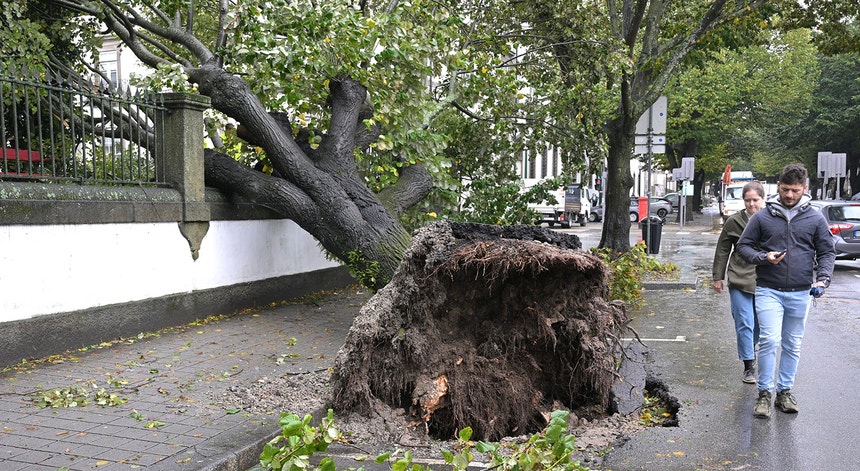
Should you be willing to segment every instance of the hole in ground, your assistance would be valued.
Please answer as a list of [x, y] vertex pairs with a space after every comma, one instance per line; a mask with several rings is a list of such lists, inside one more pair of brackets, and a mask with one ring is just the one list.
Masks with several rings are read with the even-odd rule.
[[644, 394], [644, 401], [642, 410], [640, 414], [640, 417], [644, 425], [652, 426], [673, 427], [678, 427], [678, 419], [677, 415], [680, 409], [680, 403], [675, 397], [670, 394], [667, 386], [661, 379], [646, 379]]

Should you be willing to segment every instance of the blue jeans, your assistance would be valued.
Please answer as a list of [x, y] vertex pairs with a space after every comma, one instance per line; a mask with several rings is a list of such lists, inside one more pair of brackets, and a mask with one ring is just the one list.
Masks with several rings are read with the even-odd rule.
[[758, 390], [771, 390], [774, 385], [774, 378], [778, 347], [782, 347], [779, 361], [776, 388], [777, 392], [789, 389], [793, 386], [799, 360], [800, 351], [810, 300], [809, 291], [784, 292], [767, 288], [756, 287], [756, 311], [760, 328], [760, 339], [758, 357]]
[[731, 312], [734, 320], [737, 342], [738, 355], [740, 360], [753, 360], [756, 358], [755, 353], [755, 345], [759, 342], [760, 330], [755, 311], [755, 296], [742, 290], [730, 287], [729, 291], [731, 308]]

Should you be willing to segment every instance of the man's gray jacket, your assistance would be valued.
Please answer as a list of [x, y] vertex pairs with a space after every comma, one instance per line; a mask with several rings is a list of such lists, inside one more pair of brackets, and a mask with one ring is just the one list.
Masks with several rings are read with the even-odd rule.
[[[809, 205], [810, 197], [805, 194], [794, 207], [789, 209], [783, 206], [776, 195], [767, 199], [765, 207], [752, 216], [736, 245], [736, 249], [743, 259], [756, 266], [756, 280], [757, 286], [784, 291], [794, 291], [809, 290], [813, 282], [820, 281], [829, 284], [834, 265], [836, 252], [828, 226], [822, 214]], [[786, 256], [775, 266], [767, 260], [767, 252], [787, 250]]]

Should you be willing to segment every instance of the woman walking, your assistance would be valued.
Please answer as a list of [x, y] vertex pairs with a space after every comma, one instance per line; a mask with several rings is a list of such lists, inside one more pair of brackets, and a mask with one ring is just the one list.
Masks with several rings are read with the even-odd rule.
[[736, 331], [738, 355], [744, 364], [742, 382], [750, 384], [756, 384], [755, 359], [755, 347], [759, 339], [759, 327], [755, 314], [755, 301], [756, 275], [755, 266], [744, 261], [735, 250], [735, 246], [751, 216], [763, 207], [765, 198], [763, 186], [758, 182], [749, 182], [743, 188], [743, 197], [745, 209], [730, 216], [725, 222], [716, 246], [713, 265], [713, 289], [718, 293], [722, 293], [728, 284], [731, 309]]

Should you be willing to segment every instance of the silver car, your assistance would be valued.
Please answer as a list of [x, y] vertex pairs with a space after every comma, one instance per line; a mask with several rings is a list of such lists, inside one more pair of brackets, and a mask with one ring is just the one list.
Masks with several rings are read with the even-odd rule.
[[[674, 212], [671, 202], [663, 198], [651, 197], [649, 203], [649, 212], [651, 216], [658, 216], [661, 220], [665, 220], [667, 215]], [[639, 205], [637, 197], [630, 197], [630, 222], [637, 222], [641, 219], [639, 216]]]
[[810, 205], [822, 213], [828, 224], [834, 241], [838, 260], [855, 260], [860, 258], [860, 201], [828, 200], [813, 200]]

